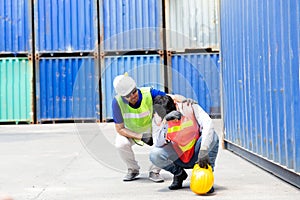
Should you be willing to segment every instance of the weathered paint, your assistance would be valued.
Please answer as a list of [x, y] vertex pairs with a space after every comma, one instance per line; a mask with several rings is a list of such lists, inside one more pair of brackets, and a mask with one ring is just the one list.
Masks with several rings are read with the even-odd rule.
[[171, 93], [184, 95], [186, 97], [195, 99], [204, 110], [208, 113], [213, 116], [220, 116], [220, 79], [219, 54], [174, 54], [169, 57], [169, 61], [168, 63], [170, 67], [169, 70], [171, 72], [168, 77], [170, 85], [169, 88]]
[[101, 58], [101, 66], [102, 96], [102, 115], [104, 120], [108, 119], [112, 119], [112, 108], [111, 104], [113, 99], [116, 94], [113, 87], [113, 81], [116, 76], [122, 74], [126, 72], [136, 81], [138, 87], [152, 87], [160, 90], [164, 90], [164, 72], [163, 59], [158, 55], [145, 55], [129, 56], [123, 55], [125, 56], [108, 56]]
[[100, 120], [99, 105], [99, 68], [96, 61], [91, 57], [81, 57], [65, 58], [59, 57], [61, 58], [43, 58], [36, 61], [36, 90], [37, 112], [37, 118], [38, 122], [46, 121], [67, 120], [77, 120], [85, 119]]
[[100, 49], [102, 52], [115, 51], [152, 50], [159, 50], [163, 49], [162, 18], [162, 0], [128, 0], [124, 1], [116, 0], [100, 0], [100, 36], [101, 40]]
[[41, 0], [34, 0], [34, 18], [35, 42], [36, 53], [57, 53], [65, 52], [69, 53], [78, 52], [93, 52], [97, 51], [98, 26], [97, 11], [97, 0], [86, 0], [82, 1], [64, 0], [57, 1]]
[[31, 1], [25, 0], [1, 0], [0, 3], [0, 53], [9, 53], [13, 54], [20, 53], [32, 53], [32, 44], [31, 46], [32, 39], [32, 35], [31, 12]]
[[0, 61], [0, 118], [0, 122], [16, 122], [14, 123], [24, 122], [33, 123], [34, 119], [33, 112], [33, 69], [31, 61], [25, 58], [1, 58]]
[[300, 173], [300, 123], [298, 115], [300, 111], [300, 50], [300, 3], [296, 0], [275, 1], [243, 0], [222, 0], [221, 5], [221, 47], [222, 66], [224, 110], [224, 117], [226, 133], [225, 137], [227, 141], [231, 142], [267, 160], [294, 172]]
[[166, 14], [166, 36], [167, 50], [179, 52], [188, 49], [205, 49], [210, 48], [214, 50], [219, 50], [220, 39], [219, 38], [219, 0], [166, 0], [165, 12]]

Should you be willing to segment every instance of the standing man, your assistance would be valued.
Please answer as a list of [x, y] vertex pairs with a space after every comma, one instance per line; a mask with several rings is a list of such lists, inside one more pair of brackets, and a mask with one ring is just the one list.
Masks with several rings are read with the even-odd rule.
[[[197, 104], [188, 105], [187, 103], [174, 103], [173, 99], [167, 95], [162, 96], [157, 96], [154, 101], [153, 134], [153, 138], [155, 146], [150, 153], [150, 159], [153, 164], [173, 174], [173, 181], [169, 188], [170, 190], [174, 190], [182, 188], [182, 183], [188, 176], [184, 169], [191, 169], [197, 162], [202, 169], [203, 167], [207, 168], [209, 163], [214, 168], [216, 158], [218, 151], [219, 141], [218, 136], [214, 130], [212, 120], [206, 112]], [[213, 186], [208, 193], [214, 192]]]
[[[153, 104], [153, 100], [156, 96], [160, 95], [164, 96], [166, 93], [149, 87], [137, 88], [135, 81], [126, 73], [126, 74], [115, 77], [113, 84], [115, 91], [116, 89], [117, 94], [112, 102], [113, 118], [117, 132], [116, 143], [116, 147], [122, 159], [126, 164], [128, 169], [128, 173], [123, 179], [123, 181], [130, 181], [135, 180], [139, 173], [140, 168], [134, 154], [132, 147], [134, 144], [143, 145], [144, 143], [151, 146], [153, 145], [152, 134], [152, 124]], [[163, 182], [164, 180], [159, 173], [161, 169], [153, 165], [149, 169], [149, 179], [155, 182]]]

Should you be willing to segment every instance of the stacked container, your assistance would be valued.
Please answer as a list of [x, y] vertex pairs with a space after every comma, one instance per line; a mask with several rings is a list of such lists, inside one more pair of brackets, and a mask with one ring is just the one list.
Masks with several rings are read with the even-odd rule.
[[163, 23], [162, 0], [131, 0], [127, 1], [109, 0], [100, 0], [100, 35], [101, 53], [127, 51], [155, 51], [163, 49], [162, 27]]
[[36, 81], [38, 90], [36, 95], [37, 99], [37, 117], [38, 122], [65, 120], [99, 120], [99, 72], [98, 63], [95, 63], [95, 58], [86, 56], [84, 57], [61, 57], [45, 58], [41, 57], [36, 64], [36, 70], [37, 77]]
[[167, 56], [168, 62], [168, 74], [170, 78], [168, 81], [168, 88], [173, 93], [181, 94], [190, 98], [196, 99], [206, 112], [213, 117], [220, 117], [220, 91], [219, 50], [219, 21], [218, 17], [219, 1], [215, 0], [206, 1], [206, 0], [195, 1], [175, 0], [166, 0], [165, 10], [166, 16], [166, 47], [168, 52]]
[[168, 57], [169, 58], [168, 63], [170, 67], [169, 72], [171, 79], [169, 84], [170, 92], [176, 94], [180, 94], [193, 99], [197, 101], [202, 108], [214, 118], [219, 118], [221, 113], [220, 106], [220, 79], [219, 75], [220, 71], [219, 60], [219, 53], [212, 54], [192, 53], [188, 53], [186, 54], [173, 54]]
[[167, 49], [170, 51], [183, 52], [188, 49], [209, 49], [219, 51], [220, 47], [219, 36], [219, 0], [187, 0], [166, 0], [165, 10], [166, 16], [166, 21]]
[[0, 113], [0, 122], [27, 123], [34, 123], [33, 82], [33, 74], [32, 51], [32, 44], [31, 46], [32, 36], [31, 9], [31, 5], [30, 1], [24, 0], [15, 1], [11, 0], [0, 1], [0, 79], [0, 102], [1, 106]]
[[300, 57], [299, 45], [300, 37], [300, 5], [298, 0], [274, 1], [242, 0], [243, 1], [223, 0], [221, 6], [222, 64], [224, 117], [226, 134], [225, 139], [227, 148], [234, 151], [278, 176], [300, 188], [300, 123], [298, 115], [300, 110], [299, 100], [300, 96]]
[[97, 0], [75, 1], [57, 1], [39, 0], [34, 2], [34, 21], [35, 41], [34, 45], [35, 49], [36, 83], [37, 122], [67, 120], [100, 120], [99, 92], [98, 41], [98, 29]]
[[116, 94], [113, 87], [113, 81], [116, 76], [126, 72], [136, 80], [138, 87], [148, 86], [163, 90], [164, 78], [163, 39], [163, 19], [162, 0], [140, 0], [130, 1], [108, 0], [100, 0], [100, 4], [99, 8], [100, 12], [100, 47], [101, 77], [102, 117], [104, 121], [112, 119], [112, 108], [111, 104], [113, 99]]

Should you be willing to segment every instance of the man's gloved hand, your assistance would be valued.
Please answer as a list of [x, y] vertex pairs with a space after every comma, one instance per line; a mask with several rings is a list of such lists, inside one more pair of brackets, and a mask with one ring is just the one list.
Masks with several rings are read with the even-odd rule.
[[206, 168], [206, 169], [208, 168], [208, 164], [210, 164], [210, 162], [208, 154], [208, 150], [200, 150], [197, 162], [195, 163], [200, 164], [198, 165], [202, 168]]
[[179, 111], [174, 111], [176, 110], [172, 111], [165, 116], [166, 121], [175, 120], [175, 119], [180, 120], [182, 115]]
[[151, 146], [153, 145], [153, 141], [152, 134], [150, 133], [143, 133], [142, 138], [141, 140], [148, 145]]
[[198, 102], [193, 99], [189, 98], [187, 98], [181, 102], [184, 103], [186, 102], [188, 106], [194, 104], [198, 104]]

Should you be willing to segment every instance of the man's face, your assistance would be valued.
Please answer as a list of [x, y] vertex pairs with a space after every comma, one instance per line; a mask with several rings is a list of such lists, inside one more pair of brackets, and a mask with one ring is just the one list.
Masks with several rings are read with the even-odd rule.
[[139, 98], [138, 92], [137, 88], [135, 88], [127, 95], [123, 97], [130, 103], [130, 104], [135, 105], [137, 102]]

